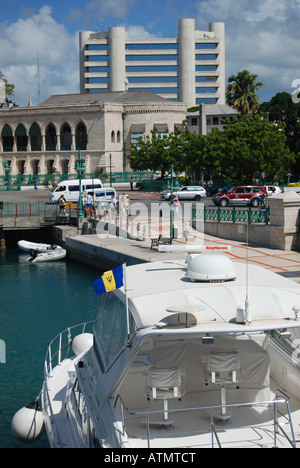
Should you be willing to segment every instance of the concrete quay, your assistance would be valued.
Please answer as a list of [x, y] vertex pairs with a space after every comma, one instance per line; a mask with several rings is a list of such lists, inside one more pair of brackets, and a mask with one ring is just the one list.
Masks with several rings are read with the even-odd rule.
[[[116, 238], [99, 239], [97, 234], [66, 237], [66, 247], [69, 257], [77, 261], [88, 264], [102, 271], [119, 265], [124, 262], [128, 265], [144, 262], [152, 262], [172, 259], [185, 260], [186, 253], [175, 253], [159, 252], [157, 247], [151, 248], [149, 239], [143, 241], [139, 241], [130, 239]], [[233, 241], [222, 239], [204, 234], [204, 244], [213, 246], [220, 245], [231, 247], [231, 251], [223, 253], [231, 258], [233, 262], [240, 262], [245, 263], [248, 258], [249, 264], [253, 264], [300, 282], [300, 253], [291, 251], [284, 251], [276, 249], [267, 248], [252, 244], [248, 246], [243, 242]], [[174, 245], [184, 244], [184, 240], [174, 240]], [[61, 227], [58, 229], [65, 229], [65, 227]]]

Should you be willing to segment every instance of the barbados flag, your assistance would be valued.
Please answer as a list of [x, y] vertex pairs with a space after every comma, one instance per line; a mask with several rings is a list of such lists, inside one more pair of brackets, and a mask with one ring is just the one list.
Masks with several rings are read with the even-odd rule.
[[102, 276], [95, 281], [94, 280], [93, 284], [96, 294], [99, 294], [112, 291], [119, 288], [123, 286], [123, 264], [115, 269], [107, 272]]

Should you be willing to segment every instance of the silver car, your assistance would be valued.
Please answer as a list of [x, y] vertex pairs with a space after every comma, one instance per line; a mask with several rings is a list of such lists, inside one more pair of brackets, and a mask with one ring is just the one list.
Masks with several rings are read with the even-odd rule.
[[[175, 192], [179, 200], [196, 200], [196, 201], [207, 196], [206, 191], [203, 187], [199, 186], [183, 186], [185, 187], [181, 187], [179, 191]], [[166, 191], [161, 193], [161, 198], [165, 200], [169, 200], [171, 195], [170, 191]]]

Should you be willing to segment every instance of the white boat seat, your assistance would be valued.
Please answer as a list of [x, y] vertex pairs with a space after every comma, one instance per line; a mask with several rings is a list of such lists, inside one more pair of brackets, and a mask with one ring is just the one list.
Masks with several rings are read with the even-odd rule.
[[226, 404], [226, 384], [233, 384], [237, 383], [240, 378], [241, 373], [240, 366], [239, 354], [234, 351], [230, 352], [226, 352], [218, 353], [219, 352], [209, 353], [208, 356], [207, 367], [208, 375], [210, 375], [211, 383], [217, 385], [221, 386], [221, 404], [222, 406], [221, 413], [219, 416], [220, 420], [228, 422], [231, 417], [231, 413], [227, 411]]
[[231, 383], [235, 383], [239, 380], [240, 376], [240, 366], [239, 353], [232, 351], [234, 352], [224, 352], [220, 353], [216, 352], [212, 353], [209, 353], [208, 357], [207, 368], [208, 372], [211, 377], [211, 383], [222, 384]]
[[166, 426], [172, 424], [174, 421], [168, 418], [168, 399], [180, 399], [184, 393], [184, 389], [180, 371], [180, 369], [176, 368], [169, 368], [168, 369], [151, 367], [147, 375], [146, 386], [146, 395], [148, 399], [159, 400], [163, 400], [164, 404], [164, 411], [163, 420], [160, 420], [160, 424], [162, 424]]

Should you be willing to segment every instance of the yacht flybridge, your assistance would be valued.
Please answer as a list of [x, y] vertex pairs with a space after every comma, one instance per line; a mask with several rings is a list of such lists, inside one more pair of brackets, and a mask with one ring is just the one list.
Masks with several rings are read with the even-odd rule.
[[[45, 380], [42, 392], [42, 407], [47, 433], [51, 447], [155, 448], [250, 447], [296, 447], [300, 438], [300, 374], [297, 347], [300, 336], [299, 327], [300, 286], [294, 282], [256, 266], [232, 262], [225, 254], [189, 255], [188, 262], [175, 260], [141, 264], [126, 268], [126, 283], [123, 287], [99, 296], [99, 313], [93, 325], [92, 335], [85, 327], [75, 339], [72, 328], [61, 334], [49, 347], [45, 364]], [[65, 342], [69, 351], [72, 344], [76, 356], [63, 357]]]

